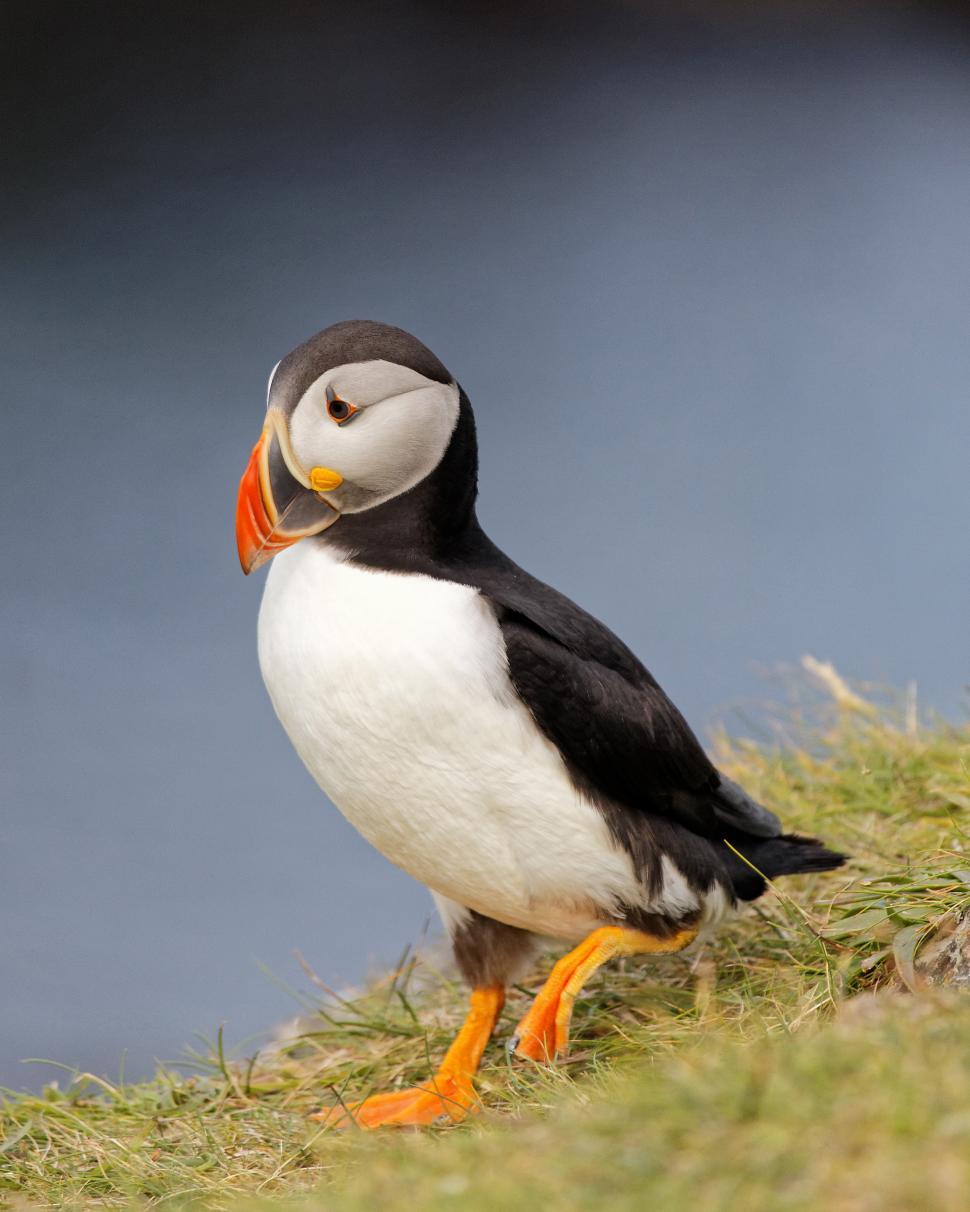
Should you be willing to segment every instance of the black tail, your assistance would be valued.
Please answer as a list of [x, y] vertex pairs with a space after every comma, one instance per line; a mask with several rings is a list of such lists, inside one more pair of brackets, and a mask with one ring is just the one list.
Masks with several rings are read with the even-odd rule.
[[730, 836], [726, 839], [743, 858], [731, 850], [727, 851], [727, 867], [735, 895], [741, 900], [754, 900], [766, 890], [766, 880], [781, 875], [832, 870], [845, 864], [846, 856], [828, 849], [818, 839], [790, 834], [767, 838], [755, 838], [748, 835]]

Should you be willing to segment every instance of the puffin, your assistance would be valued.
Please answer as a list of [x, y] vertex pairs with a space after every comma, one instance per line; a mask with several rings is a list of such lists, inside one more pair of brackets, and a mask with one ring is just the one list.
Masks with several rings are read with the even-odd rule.
[[836, 869], [845, 859], [816, 839], [785, 832], [777, 816], [716, 768], [683, 717], [638, 657], [599, 620], [520, 567], [488, 538], [477, 519], [478, 462], [473, 408], [458, 381], [423, 343], [402, 329], [375, 321], [346, 321], [324, 329], [282, 358], [269, 377], [265, 423], [239, 484], [236, 518], [237, 549], [244, 574], [270, 561], [258, 618], [258, 659], [273, 707], [300, 758], [333, 804], [387, 858], [430, 889], [470, 994], [467, 1018], [433, 1076], [419, 1085], [317, 1113], [327, 1124], [368, 1128], [459, 1121], [480, 1106], [473, 1080], [511, 984], [550, 939], [569, 949], [556, 964], [507, 1044], [514, 1056], [543, 1063], [567, 1051], [574, 1000], [597, 969], [614, 957], [679, 953], [782, 875]]

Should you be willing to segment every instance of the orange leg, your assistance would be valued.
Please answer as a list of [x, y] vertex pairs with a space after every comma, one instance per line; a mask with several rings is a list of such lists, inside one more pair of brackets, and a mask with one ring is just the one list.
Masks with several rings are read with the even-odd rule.
[[591, 975], [606, 962], [616, 956], [639, 954], [668, 954], [681, 950], [692, 942], [698, 932], [694, 929], [684, 929], [665, 939], [622, 927], [604, 927], [594, 931], [579, 945], [557, 962], [529, 1010], [519, 1024], [508, 1046], [517, 1056], [534, 1060], [550, 1060], [565, 1052], [568, 1046], [570, 1024], [575, 999]]
[[504, 1003], [505, 993], [501, 985], [473, 989], [467, 1018], [433, 1078], [427, 1083], [405, 1090], [373, 1095], [347, 1109], [330, 1108], [311, 1117], [336, 1127], [346, 1127], [353, 1123], [362, 1128], [371, 1129], [386, 1125], [408, 1126], [426, 1125], [445, 1115], [457, 1122], [479, 1107], [472, 1080], [479, 1067], [482, 1055]]

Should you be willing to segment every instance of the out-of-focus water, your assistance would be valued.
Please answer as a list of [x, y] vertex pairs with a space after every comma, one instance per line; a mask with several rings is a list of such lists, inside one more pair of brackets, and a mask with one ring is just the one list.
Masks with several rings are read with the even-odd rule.
[[10, 116], [16, 168], [5, 196], [2, 467], [4, 574], [0, 636], [2, 798], [0, 889], [0, 1083], [36, 1084], [47, 1075], [18, 1058], [39, 1055], [115, 1074], [123, 1048], [132, 1074], [224, 1021], [236, 1041], [294, 1008], [260, 965], [301, 986], [295, 948], [331, 983], [351, 981], [416, 937], [431, 910], [428, 895], [372, 851], [319, 794], [275, 722], [255, 665], [255, 622], [262, 576], [242, 580], [231, 539], [236, 482], [260, 426], [267, 371], [296, 342], [336, 319], [372, 316], [412, 329], [459, 375], [477, 410], [482, 450], [481, 517], [515, 559], [593, 609], [635, 648], [699, 729], [733, 705], [768, 695], [760, 670], [814, 652], [855, 678], [918, 684], [923, 702], [958, 715], [968, 672], [967, 488], [970, 361], [970, 75], [960, 31], [871, 9], [852, 19], [665, 22], [633, 5], [479, 11], [402, 3], [341, 10], [318, 6], [10, 7], [19, 86]]

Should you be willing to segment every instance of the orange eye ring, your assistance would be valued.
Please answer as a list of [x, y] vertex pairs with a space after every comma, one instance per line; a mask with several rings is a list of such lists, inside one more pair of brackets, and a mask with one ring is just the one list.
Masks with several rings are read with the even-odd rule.
[[351, 420], [360, 410], [351, 403], [340, 398], [329, 386], [326, 393], [327, 402], [326, 409], [328, 415], [336, 424], [341, 425]]

